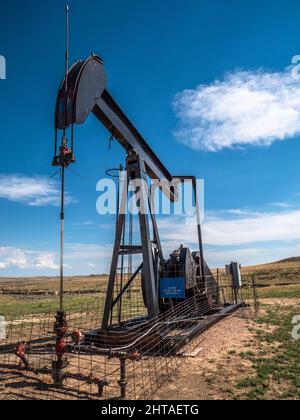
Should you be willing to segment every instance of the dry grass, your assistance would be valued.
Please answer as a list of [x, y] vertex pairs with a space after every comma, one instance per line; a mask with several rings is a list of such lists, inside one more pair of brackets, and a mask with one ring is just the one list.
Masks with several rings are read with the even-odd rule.
[[[243, 268], [243, 278], [255, 276], [259, 289], [258, 293], [262, 307], [259, 322], [241, 317], [234, 317], [224, 321], [201, 337], [197, 357], [191, 357], [178, 372], [173, 381], [166, 384], [157, 395], [157, 399], [230, 399], [299, 399], [299, 346], [290, 341], [291, 317], [299, 312], [300, 285], [300, 262], [296, 260]], [[58, 278], [41, 278], [13, 279], [1, 278], [0, 283], [0, 314], [12, 314], [17, 318], [22, 314], [41, 314], [49, 312], [49, 305], [53, 305], [53, 312], [57, 302]], [[97, 277], [77, 277], [67, 278], [65, 286], [66, 294], [66, 305], [74, 305], [100, 302], [104, 300], [107, 281], [107, 275]]]
[[[20, 278], [12, 278], [0, 277], [0, 292], [8, 293], [12, 293], [20, 291], [24, 293], [28, 292], [33, 294], [34, 292], [51, 293], [59, 292], [59, 277], [42, 277]], [[108, 276], [105, 275], [101, 276], [83, 276], [65, 277], [65, 292], [78, 292], [91, 291], [96, 292], [105, 289], [108, 280]]]
[[259, 316], [252, 320], [237, 316], [221, 322], [204, 335], [199, 345], [199, 353], [180, 368], [175, 378], [170, 382], [165, 384], [158, 393], [156, 399], [177, 400], [300, 400], [299, 368], [300, 352], [299, 343], [291, 338], [293, 316], [300, 313], [299, 300], [283, 299], [263, 300], [263, 307]]

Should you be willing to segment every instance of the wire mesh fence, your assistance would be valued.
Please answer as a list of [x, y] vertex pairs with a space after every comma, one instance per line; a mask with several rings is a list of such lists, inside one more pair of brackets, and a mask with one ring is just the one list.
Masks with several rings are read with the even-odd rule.
[[[256, 292], [255, 280], [251, 279], [235, 294], [229, 277], [219, 275], [217, 292], [215, 283], [209, 278], [205, 279], [205, 289], [195, 290], [193, 295], [172, 305], [155, 320], [145, 321], [145, 306], [139, 280], [127, 291], [121, 308], [116, 307], [112, 315], [112, 326], [107, 332], [100, 329], [103, 312], [103, 298], [94, 304], [82, 305], [72, 305], [65, 308], [68, 324], [64, 356], [66, 363], [62, 370], [63, 380], [60, 386], [54, 386], [55, 373], [53, 367], [57, 358], [56, 347], [56, 337], [53, 331], [54, 319], [55, 314], [52, 309], [46, 314], [5, 318], [6, 332], [5, 340], [0, 340], [0, 399], [43, 399], [47, 400], [72, 399], [149, 399], [161, 385], [174, 376], [179, 366], [185, 360], [181, 354], [192, 351], [198, 346], [197, 338], [218, 321], [230, 315], [234, 309], [249, 303], [256, 309], [258, 303]], [[116, 295], [126, 282], [124, 278], [119, 280]], [[213, 302], [207, 297], [217, 294]]]
[[[133, 272], [139, 268], [137, 267], [122, 267], [117, 270], [116, 281], [115, 281], [113, 297], [116, 301], [111, 312], [111, 324], [120, 324], [123, 322], [137, 318], [142, 318], [147, 316], [147, 309], [145, 305], [141, 282], [142, 281], [140, 273], [135, 276], [133, 281], [129, 281], [133, 277]], [[122, 298], [116, 299], [121, 295], [122, 291], [127, 284], [126, 291], [122, 294]]]

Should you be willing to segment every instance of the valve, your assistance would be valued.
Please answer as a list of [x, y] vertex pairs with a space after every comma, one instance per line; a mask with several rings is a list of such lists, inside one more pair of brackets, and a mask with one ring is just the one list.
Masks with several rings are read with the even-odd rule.
[[109, 382], [108, 381], [104, 379], [100, 379], [98, 383], [98, 393], [100, 397], [103, 397], [104, 392], [104, 388], [108, 386], [109, 386]]
[[71, 337], [71, 338], [74, 344], [73, 343], [72, 350], [75, 354], [76, 353], [80, 351], [80, 346], [82, 341], [83, 342], [85, 339], [85, 335], [78, 329], [76, 329], [72, 332]]
[[55, 348], [56, 354], [58, 357], [62, 357], [66, 352], [66, 342], [65, 338], [60, 338], [62, 339], [57, 340]]
[[25, 368], [25, 369], [29, 369], [29, 362], [27, 357], [26, 356], [26, 344], [24, 343], [18, 343], [15, 350], [15, 354], [20, 360], [20, 367], [22, 367], [22, 362]]
[[60, 154], [55, 156], [52, 163], [52, 166], [68, 167], [70, 164], [75, 162], [75, 159], [74, 154], [72, 149], [68, 147], [67, 138], [64, 136], [62, 140], [62, 144], [60, 148]]
[[67, 324], [66, 315], [64, 312], [57, 312], [56, 317], [55, 315], [56, 322], [55, 322], [53, 330], [57, 337], [62, 337], [66, 334], [68, 326]]
[[85, 339], [85, 335], [78, 329], [76, 329], [72, 332], [71, 336], [72, 340], [76, 346], [80, 345], [81, 342]]
[[57, 312], [56, 317], [55, 315], [56, 322], [55, 322], [53, 330], [57, 337], [56, 340], [55, 350], [57, 358], [57, 360], [52, 362], [52, 376], [55, 386], [61, 388], [63, 385], [65, 377], [66, 369], [68, 365], [68, 359], [63, 357], [67, 350], [66, 342], [66, 338], [65, 336], [68, 330], [68, 326], [65, 312]]
[[140, 361], [142, 357], [140, 353], [136, 351], [134, 352], [130, 355], [130, 360], [133, 361]]

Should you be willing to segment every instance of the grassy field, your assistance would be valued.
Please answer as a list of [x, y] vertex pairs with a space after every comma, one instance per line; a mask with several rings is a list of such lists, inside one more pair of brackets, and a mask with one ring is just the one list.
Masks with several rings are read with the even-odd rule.
[[[292, 330], [292, 321], [295, 314], [300, 314], [300, 304], [288, 305], [290, 306], [274, 305], [272, 308], [265, 307], [265, 314], [254, 321], [259, 325], [268, 326], [270, 330], [258, 329], [254, 328], [255, 338], [259, 349], [259, 353], [248, 351], [240, 354], [241, 357], [249, 360], [252, 365], [253, 373], [236, 383], [234, 396], [237, 400], [241, 396], [245, 399], [253, 400], [276, 399], [286, 400], [289, 399], [300, 400], [300, 353], [299, 342], [293, 339], [291, 332]], [[242, 396], [238, 393], [242, 390]]]
[[[32, 295], [45, 294], [53, 295], [58, 293], [59, 287], [59, 278], [55, 277], [43, 277], [21, 278], [10, 278], [0, 277], [0, 292], [5, 293], [12, 294], [20, 292], [24, 294], [27, 292]], [[64, 281], [64, 287], [66, 293], [70, 292], [74, 294], [75, 292], [82, 293], [95, 293], [101, 290], [105, 290], [108, 277], [105, 275], [101, 276], [88, 276], [84, 277], [82, 276], [66, 277]]]
[[[225, 321], [225, 326], [221, 323], [215, 327], [201, 343], [201, 351], [198, 358], [191, 359], [178, 374], [177, 382], [168, 384], [158, 394], [157, 399], [189, 399], [192, 394], [194, 399], [227, 399], [231, 400], [300, 399], [300, 350], [299, 341], [294, 341], [291, 334], [293, 317], [300, 313], [300, 260], [243, 268], [243, 279], [248, 281], [254, 277], [257, 284], [261, 311], [256, 318], [249, 320], [237, 317]], [[46, 314], [52, 314], [58, 309], [58, 300], [59, 278], [26, 278], [22, 279], [2, 278], [0, 282], [0, 315], [13, 318], [17, 328], [21, 320], [32, 315], [38, 325], [40, 319], [48, 318]], [[108, 276], [68, 277], [65, 282], [65, 309], [74, 308], [79, 317], [88, 306], [100, 308], [98, 314], [102, 313]]]
[[296, 258], [276, 263], [245, 268], [242, 272], [254, 274], [259, 288], [258, 292], [261, 308], [260, 315], [254, 320], [250, 329], [253, 334], [252, 338], [245, 346], [245, 351], [235, 355], [233, 350], [231, 356], [228, 352], [228, 358], [233, 357], [234, 363], [248, 363], [249, 369], [249, 374], [239, 380], [235, 379], [229, 391], [230, 399], [263, 400], [300, 400], [300, 349], [299, 342], [292, 338], [293, 319], [296, 315], [300, 315], [300, 259]]
[[[9, 316], [18, 317], [19, 315], [34, 314], [41, 314], [55, 311], [58, 307], [59, 301], [58, 295], [59, 287], [59, 278], [53, 278], [39, 277], [37, 278], [16, 278], [0, 278], [0, 314], [3, 316]], [[92, 276], [88, 277], [78, 277], [66, 278], [64, 287], [65, 291], [64, 303], [67, 308], [73, 306], [79, 307], [97, 303], [101, 304], [104, 300], [107, 282], [107, 276]]]
[[293, 320], [296, 316], [300, 316], [300, 260], [243, 268], [244, 278], [248, 276], [255, 276], [258, 286], [258, 293], [260, 304], [260, 311], [255, 317], [253, 312], [243, 311], [232, 318], [223, 321], [214, 327], [200, 340], [199, 353], [196, 357], [190, 357], [178, 373], [173, 382], [164, 386], [158, 393], [156, 399], [176, 400], [180, 399], [211, 400], [300, 400], [300, 340], [296, 341], [292, 336]]
[[300, 258], [293, 258], [281, 262], [244, 268], [243, 273], [244, 276], [254, 275], [259, 291], [258, 293], [261, 298], [300, 298]]
[[[4, 316], [16, 316], [30, 314], [46, 313], [57, 308], [58, 304], [59, 278], [37, 277], [35, 278], [0, 278], [0, 314]], [[258, 294], [260, 298], [300, 298], [300, 261], [289, 261], [243, 268], [243, 276], [246, 281], [254, 275], [259, 289]], [[100, 305], [104, 302], [108, 276], [91, 276], [85, 277], [75, 276], [77, 277], [66, 278], [64, 287], [65, 291], [65, 307], [85, 305], [99, 303]], [[222, 270], [218, 272], [222, 274]]]

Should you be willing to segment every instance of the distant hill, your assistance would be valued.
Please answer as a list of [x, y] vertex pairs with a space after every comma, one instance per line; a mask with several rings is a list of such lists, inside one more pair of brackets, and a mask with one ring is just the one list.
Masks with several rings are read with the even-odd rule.
[[252, 270], [256, 271], [269, 270], [276, 270], [295, 269], [299, 270], [300, 268], [300, 256], [298, 257], [292, 257], [284, 259], [279, 261], [275, 261], [270, 263], [260, 264], [253, 266], [247, 266], [249, 267], [243, 266], [242, 268], [243, 272], [251, 271]]
[[293, 257], [285, 259], [278, 261], [278, 263], [300, 263], [300, 256], [298, 257]]

